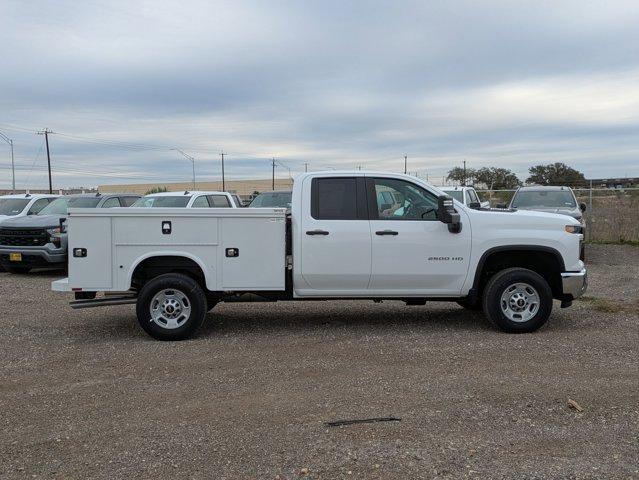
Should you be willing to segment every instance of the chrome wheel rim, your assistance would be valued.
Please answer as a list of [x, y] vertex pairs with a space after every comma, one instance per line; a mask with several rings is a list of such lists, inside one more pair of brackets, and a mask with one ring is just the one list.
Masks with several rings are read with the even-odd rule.
[[520, 282], [512, 284], [505, 289], [501, 297], [501, 305], [502, 313], [510, 320], [516, 322], [525, 322], [530, 320], [536, 315], [539, 310], [540, 304], [540, 298], [538, 292], [529, 284]]
[[175, 329], [181, 327], [190, 318], [191, 310], [191, 305], [187, 296], [181, 291], [174, 289], [164, 289], [157, 293], [150, 302], [150, 312], [151, 316], [150, 321], [165, 329]]

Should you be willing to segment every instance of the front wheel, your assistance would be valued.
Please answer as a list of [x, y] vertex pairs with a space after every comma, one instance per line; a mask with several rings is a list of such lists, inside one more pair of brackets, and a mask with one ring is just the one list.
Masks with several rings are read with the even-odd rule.
[[545, 324], [551, 314], [553, 297], [551, 289], [547, 281], [537, 273], [527, 269], [519, 268], [510, 268], [497, 273], [489, 281], [484, 291], [483, 300], [484, 311], [489, 320], [501, 330], [510, 333], [526, 333], [535, 331]]
[[188, 276], [180, 274], [164, 274], [153, 279], [143, 286], [139, 293], [136, 307], [138, 320], [142, 328], [152, 337], [159, 340], [183, 340], [192, 337], [200, 327], [204, 319], [207, 309], [207, 302], [204, 292], [197, 282]]

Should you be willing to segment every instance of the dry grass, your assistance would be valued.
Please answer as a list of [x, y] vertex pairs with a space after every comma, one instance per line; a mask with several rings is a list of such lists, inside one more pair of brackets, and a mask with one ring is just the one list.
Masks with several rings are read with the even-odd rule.
[[[593, 197], [592, 204], [592, 209], [586, 212], [587, 230], [587, 240], [595, 242], [630, 243], [639, 242], [639, 197], [627, 195], [613, 195]], [[580, 202], [588, 200], [580, 197]]]
[[626, 309], [621, 303], [602, 298], [586, 296], [584, 296], [578, 299], [580, 301], [584, 301], [590, 303], [594, 309], [600, 312], [609, 313], [617, 313]]

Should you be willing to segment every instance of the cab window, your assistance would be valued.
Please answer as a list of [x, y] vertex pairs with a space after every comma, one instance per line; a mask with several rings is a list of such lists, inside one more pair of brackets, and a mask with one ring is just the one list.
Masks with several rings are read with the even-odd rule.
[[50, 203], [53, 199], [48, 198], [44, 198], [42, 199], [36, 200], [31, 207], [28, 212], [28, 215], [34, 215], [39, 213], [44, 207]]
[[206, 196], [202, 195], [197, 197], [194, 201], [192, 205], [192, 208], [207, 208], [209, 207], [209, 203]]
[[209, 195], [209, 204], [213, 207], [225, 207], [223, 208], [231, 207], [228, 197], [224, 195]]
[[112, 197], [108, 199], [103, 203], [102, 208], [109, 208], [120, 207], [120, 202], [118, 198], [116, 197]]
[[[436, 214], [438, 202], [435, 195], [420, 187], [412, 183], [403, 180], [384, 178], [375, 178], [371, 180], [374, 189], [376, 204], [372, 212], [371, 217], [381, 220], [436, 220]], [[392, 198], [393, 202], [389, 203], [386, 199]]]
[[120, 197], [120, 203], [125, 207], [129, 207], [133, 205], [140, 197]]

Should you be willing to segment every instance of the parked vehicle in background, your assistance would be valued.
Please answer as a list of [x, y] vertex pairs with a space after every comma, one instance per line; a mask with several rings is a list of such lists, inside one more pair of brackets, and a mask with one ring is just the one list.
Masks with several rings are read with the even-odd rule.
[[[587, 272], [578, 252], [583, 228], [574, 218], [546, 213], [518, 210], [472, 209], [425, 182], [404, 174], [357, 172], [317, 172], [300, 174], [294, 181], [290, 214], [287, 208], [199, 209], [186, 212], [180, 209], [118, 209], [114, 211], [75, 209], [70, 210], [69, 277], [52, 283], [53, 290], [75, 292], [74, 308], [136, 303], [139, 325], [155, 339], [178, 340], [194, 335], [204, 320], [206, 312], [222, 301], [283, 301], [347, 299], [402, 300], [408, 305], [423, 305], [427, 300], [454, 301], [469, 309], [481, 309], [498, 328], [513, 333], [531, 332], [542, 326], [550, 316], [555, 298], [566, 308], [587, 289]], [[390, 208], [380, 202], [381, 192], [389, 192], [394, 202]], [[95, 298], [98, 292], [110, 293], [103, 298]]]
[[250, 208], [291, 208], [292, 198], [292, 191], [270, 191], [266, 192], [262, 192], [255, 197], [248, 206]]
[[131, 206], [143, 208], [238, 208], [242, 205], [237, 203], [232, 194], [226, 192], [214, 191], [186, 191], [182, 192], [166, 192], [150, 194], [139, 199]]
[[245, 207], [245, 205], [239, 195], [235, 194], [231, 194], [232, 197], [236, 206], [236, 207], [241, 208]]
[[[27, 194], [13, 194], [0, 196], [0, 225], [3, 220], [37, 214], [43, 208], [58, 197], [58, 195], [44, 194]], [[0, 271], [4, 271], [4, 268], [0, 262]]]
[[440, 187], [441, 190], [449, 195], [456, 200], [471, 208], [490, 208], [490, 201], [481, 201], [474, 187], [464, 186], [456, 186], [454, 187]]
[[524, 210], [530, 210], [568, 215], [584, 223], [583, 214], [586, 209], [586, 203], [578, 203], [573, 191], [570, 187], [564, 186], [527, 186], [518, 188], [514, 194], [509, 204], [509, 208]]
[[67, 239], [65, 223], [68, 208], [101, 208], [124, 207], [129, 206], [138, 199], [140, 195], [126, 194], [98, 194], [65, 195], [57, 198], [40, 210], [38, 214], [24, 217], [8, 219], [0, 223], [0, 263], [9, 273], [28, 273], [32, 268], [43, 267], [65, 267], [67, 262]]
[[26, 194], [13, 194], [0, 196], [0, 222], [9, 218], [16, 218], [30, 215], [34, 215], [38, 213], [46, 206], [54, 200], [60, 195], [42, 194]]

